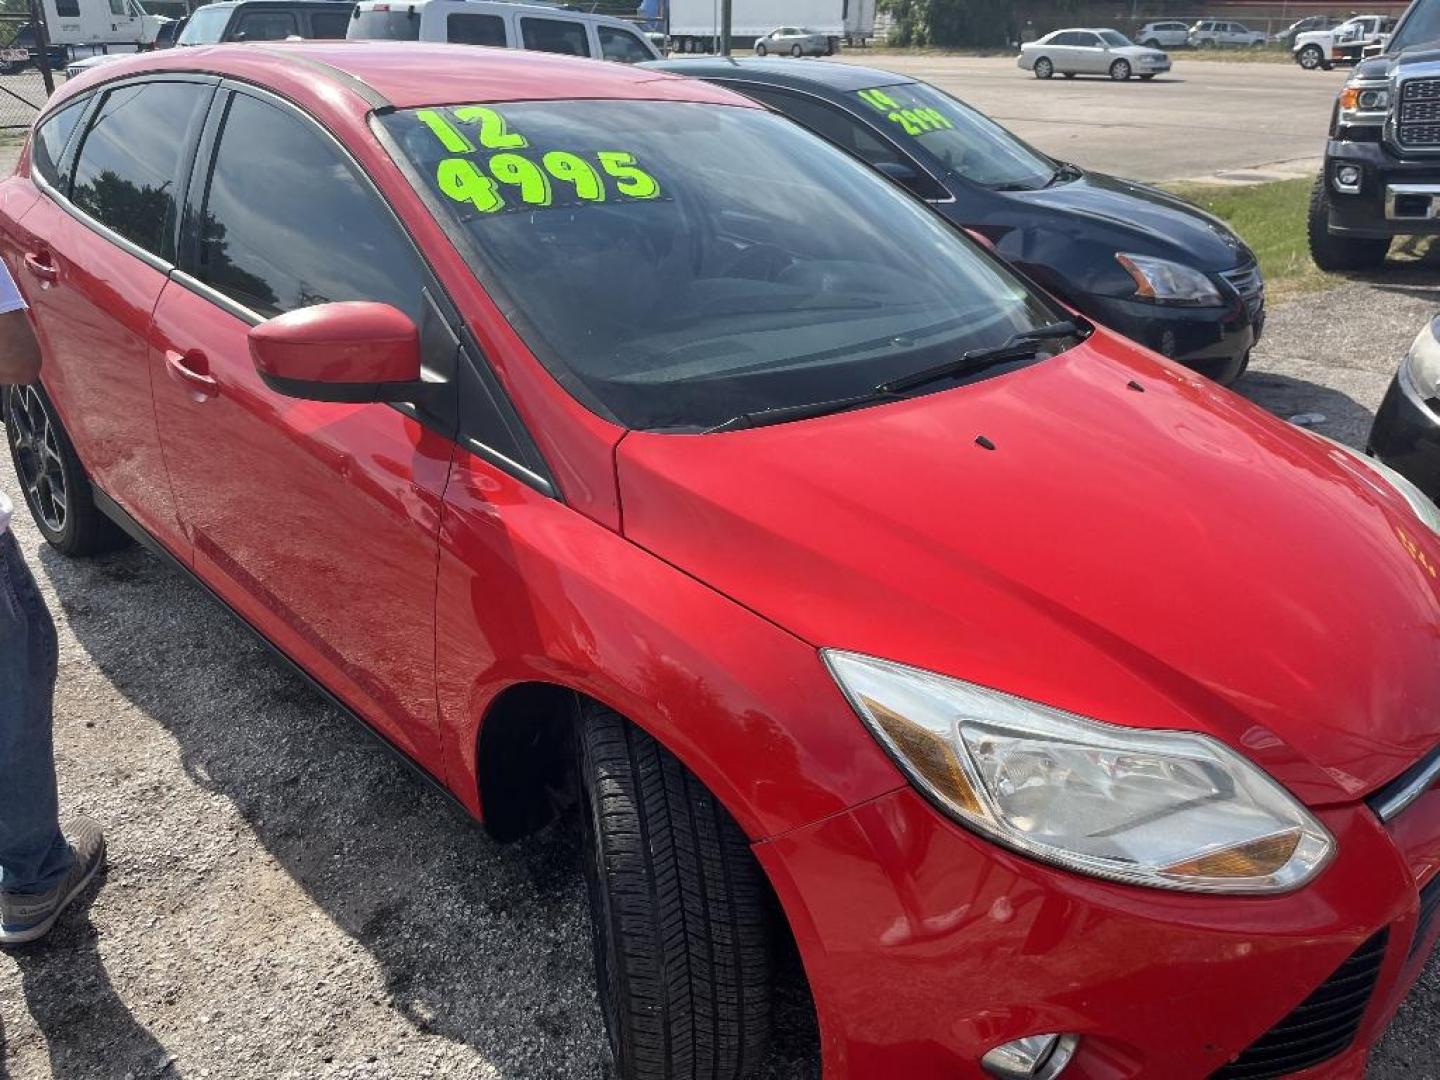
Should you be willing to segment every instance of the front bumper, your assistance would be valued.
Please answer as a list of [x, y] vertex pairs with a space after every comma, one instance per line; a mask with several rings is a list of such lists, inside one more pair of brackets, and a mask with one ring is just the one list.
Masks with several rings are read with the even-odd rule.
[[[1432, 189], [1440, 196], [1440, 157], [1403, 159], [1395, 155], [1385, 143], [1331, 139], [1328, 145], [1325, 163], [1325, 176], [1330, 204], [1329, 231], [1335, 235], [1359, 238], [1380, 238], [1407, 235], [1440, 235], [1440, 213], [1426, 214], [1430, 205], [1408, 193]], [[1347, 194], [1337, 191], [1333, 183], [1334, 171], [1341, 165], [1357, 165], [1362, 173], [1359, 194]], [[1432, 205], [1440, 211], [1440, 197]]]
[[1339, 845], [1337, 857], [1314, 883], [1292, 894], [1266, 898], [1204, 896], [1119, 885], [1063, 872], [1009, 853], [947, 821], [908, 786], [801, 830], [755, 845], [794, 930], [815, 1000], [826, 1080], [980, 1078], [979, 1059], [994, 1046], [1036, 1033], [1071, 1032], [1082, 1038], [1065, 1080], [1121, 1080], [1132, 1077], [1200, 1080], [1227, 1066], [1305, 1001], [1368, 943], [1379, 952], [1372, 990], [1359, 1007], [1352, 1040], [1301, 1074], [1309, 1080], [1361, 1076], [1367, 1054], [1421, 970], [1440, 930], [1440, 922], [1422, 923], [1419, 887], [1434, 881], [1440, 864], [1440, 791], [1430, 791], [1387, 828], [1362, 804], [1320, 813]]
[[1421, 396], [1402, 365], [1387, 392], [1373, 423], [1368, 443], [1370, 452], [1411, 481], [1433, 500], [1440, 501], [1440, 416]]
[[1245, 358], [1262, 334], [1266, 315], [1263, 294], [1248, 304], [1238, 297], [1231, 297], [1224, 307], [1194, 307], [1172, 306], [1094, 295], [1079, 298], [1075, 306], [1103, 325], [1151, 350], [1171, 358], [1213, 379], [1226, 383], [1240, 371]]
[[1154, 62], [1138, 61], [1133, 69], [1137, 74], [1144, 75], [1168, 73], [1172, 68], [1172, 64], [1169, 60]]

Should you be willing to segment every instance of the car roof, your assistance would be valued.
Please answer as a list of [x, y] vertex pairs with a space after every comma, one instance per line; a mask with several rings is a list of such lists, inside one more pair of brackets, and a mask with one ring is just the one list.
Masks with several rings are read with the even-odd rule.
[[305, 94], [323, 97], [341, 87], [361, 95], [371, 108], [514, 101], [589, 99], [688, 101], [758, 108], [751, 100], [712, 85], [630, 65], [513, 49], [408, 41], [328, 40], [238, 43], [152, 51], [99, 67], [65, 84], [55, 96], [56, 103], [101, 83], [136, 75], [166, 72], [192, 72], [224, 75], [266, 86], [304, 87]]
[[803, 88], [823, 87], [841, 93], [914, 82], [910, 77], [888, 71], [844, 63], [822, 62], [801, 64], [795, 61], [760, 58], [733, 59], [710, 57], [643, 62], [639, 67], [702, 79], [744, 79], [765, 84]]

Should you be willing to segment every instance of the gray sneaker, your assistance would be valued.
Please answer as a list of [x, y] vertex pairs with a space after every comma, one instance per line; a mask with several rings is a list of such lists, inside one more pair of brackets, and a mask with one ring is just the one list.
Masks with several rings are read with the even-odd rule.
[[105, 844], [102, 829], [94, 820], [82, 816], [76, 818], [67, 834], [75, 861], [65, 879], [46, 893], [28, 894], [0, 892], [0, 946], [17, 945], [35, 941], [48, 933], [64, 909], [85, 889], [104, 862]]

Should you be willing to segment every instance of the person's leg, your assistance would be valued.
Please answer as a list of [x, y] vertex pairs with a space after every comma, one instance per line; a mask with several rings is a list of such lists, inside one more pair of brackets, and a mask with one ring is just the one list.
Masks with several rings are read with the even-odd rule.
[[83, 890], [103, 862], [104, 842], [99, 826], [87, 818], [77, 818], [68, 843], [60, 831], [53, 753], [53, 697], [57, 664], [57, 644], [54, 624], [11, 532], [0, 533], [0, 946], [33, 941], [47, 933], [63, 909]]
[[0, 533], [0, 890], [13, 893], [41, 893], [60, 883], [71, 866], [71, 853], [60, 831], [53, 753], [52, 708], [56, 671], [57, 649], [54, 625], [11, 532]]

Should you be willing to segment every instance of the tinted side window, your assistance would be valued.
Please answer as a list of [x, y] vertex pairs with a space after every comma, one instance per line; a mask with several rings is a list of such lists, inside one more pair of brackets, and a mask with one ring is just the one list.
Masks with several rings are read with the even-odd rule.
[[167, 260], [173, 258], [172, 238], [176, 212], [175, 189], [181, 165], [180, 156], [192, 129], [201, 125], [212, 88], [203, 84], [176, 82], [153, 82], [127, 85], [109, 93], [93, 117], [76, 160], [71, 199], [82, 210], [126, 239]]
[[63, 18], [80, 18], [80, 13], [79, 4], [78, 0], [56, 0], [56, 12], [58, 17]]
[[645, 47], [636, 35], [626, 30], [601, 25], [598, 29], [599, 44], [604, 59], [628, 63], [638, 63], [655, 59]]
[[335, 12], [323, 12], [311, 11], [308, 15], [312, 37], [318, 39], [344, 39], [347, 33], [349, 20], [349, 10], [342, 10]]
[[288, 37], [300, 35], [294, 13], [282, 11], [260, 11], [244, 14], [239, 21], [233, 39], [239, 41], [283, 40]]
[[239, 93], [232, 100], [217, 149], [209, 190], [200, 222], [200, 251], [196, 277], [265, 317], [325, 302], [362, 299], [391, 303], [420, 322], [424, 271], [411, 245], [388, 210], [332, 142], [320, 130], [289, 113]]
[[532, 18], [521, 18], [523, 45], [525, 49], [569, 55], [588, 57], [590, 53], [585, 25], [576, 21]]
[[63, 185], [59, 172], [59, 162], [66, 146], [88, 102], [77, 102], [67, 107], [48, 119], [37, 128], [32, 147], [32, 167], [42, 178], [63, 190]]
[[507, 43], [504, 21], [501, 16], [459, 13], [450, 13], [447, 18], [447, 41], [455, 43], [504, 47]]

